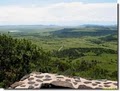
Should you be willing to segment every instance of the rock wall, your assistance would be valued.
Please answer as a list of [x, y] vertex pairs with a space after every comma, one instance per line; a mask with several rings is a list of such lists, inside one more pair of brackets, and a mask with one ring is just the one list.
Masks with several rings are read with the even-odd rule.
[[23, 79], [22, 77], [20, 81], [16, 82], [9, 87], [9, 89], [48, 89], [46, 88], [51, 89], [117, 89], [118, 87], [117, 81], [103, 80], [89, 80], [79, 77], [69, 77], [61, 75], [54, 74], [48, 73], [34, 72], [30, 74], [23, 77]]

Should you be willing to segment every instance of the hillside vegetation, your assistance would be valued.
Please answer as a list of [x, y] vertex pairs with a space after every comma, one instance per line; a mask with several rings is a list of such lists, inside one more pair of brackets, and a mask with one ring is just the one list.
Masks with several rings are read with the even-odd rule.
[[[0, 83], [0, 87], [9, 87], [9, 85], [18, 80], [23, 76], [33, 71], [47, 72], [51, 73], [55, 73], [72, 76], [80, 76], [89, 79], [102, 79], [117, 80], [118, 78], [118, 69], [117, 71], [118, 63], [118, 53], [117, 48], [118, 42], [117, 31], [116, 27], [112, 26], [90, 26], [78, 27], [70, 28], [58, 27], [33, 26], [29, 27], [29, 26], [16, 27], [12, 26], [13, 27], [4, 27], [0, 28], [1, 33], [5, 33], [0, 35], [0, 69], [1, 67], [0, 76], [1, 74]], [[9, 31], [13, 29], [15, 29], [21, 31], [19, 32], [11, 32]]]
[[23, 39], [13, 39], [12, 37], [4, 35], [0, 35], [0, 77], [1, 75], [0, 80], [0, 87], [7, 87], [11, 84], [17, 80], [18, 80], [23, 76], [31, 72], [37, 70], [35, 71], [49, 72], [48, 68], [49, 66], [49, 64], [48, 64], [50, 61], [49, 53], [44, 52], [43, 49], [39, 48], [35, 45], [30, 42], [30, 41]]

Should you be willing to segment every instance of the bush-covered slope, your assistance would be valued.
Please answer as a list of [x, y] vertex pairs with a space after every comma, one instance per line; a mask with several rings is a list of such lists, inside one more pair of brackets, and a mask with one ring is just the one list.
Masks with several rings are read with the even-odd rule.
[[[0, 35], [0, 87], [5, 87], [9, 86], [9, 85], [17, 80], [21, 79], [20, 78], [28, 73], [32, 72], [33, 70], [45, 72], [49, 71], [47, 67], [48, 67], [49, 67], [49, 63], [48, 62], [50, 59], [48, 55], [50, 54], [44, 52], [41, 48], [39, 48], [35, 45], [33, 45], [30, 41], [23, 39], [13, 39], [12, 37], [4, 35]], [[47, 66], [46, 65], [47, 63]]]

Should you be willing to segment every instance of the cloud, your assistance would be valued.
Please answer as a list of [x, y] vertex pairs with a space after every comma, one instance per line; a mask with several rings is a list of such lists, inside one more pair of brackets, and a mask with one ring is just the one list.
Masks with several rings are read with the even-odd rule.
[[104, 22], [102, 23], [109, 22], [116, 22], [117, 18], [117, 7], [116, 3], [90, 3], [86, 4], [81, 2], [72, 2], [70, 3], [59, 3], [46, 6], [43, 7], [39, 6], [32, 5], [27, 7], [28, 6], [0, 6], [0, 23], [3, 24], [61, 24], [68, 23], [68, 24], [72, 22], [72, 23], [77, 22], [81, 23], [98, 22]]

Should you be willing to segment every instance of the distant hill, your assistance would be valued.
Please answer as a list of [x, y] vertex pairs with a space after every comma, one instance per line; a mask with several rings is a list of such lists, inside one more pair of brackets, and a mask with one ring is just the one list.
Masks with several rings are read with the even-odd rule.
[[112, 26], [113, 27], [107, 26], [94, 26], [96, 25], [92, 26], [88, 25], [90, 26], [86, 26], [81, 28], [82, 27], [76, 28], [66, 28], [59, 30], [51, 32], [52, 36], [64, 37], [62, 38], [66, 37], [64, 38], [69, 37], [75, 37], [90, 36], [103, 36], [111, 34], [116, 34], [117, 32], [117, 28]]

